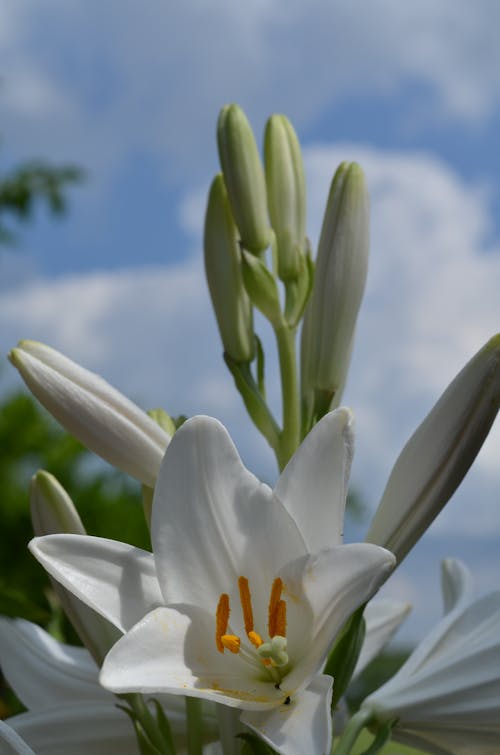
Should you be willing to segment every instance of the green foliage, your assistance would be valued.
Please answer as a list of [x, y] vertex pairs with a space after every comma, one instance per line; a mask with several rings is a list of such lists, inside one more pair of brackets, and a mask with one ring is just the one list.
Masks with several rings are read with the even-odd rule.
[[65, 433], [31, 397], [23, 393], [14, 393], [6, 398], [0, 406], [0, 489], [2, 493], [0, 501], [0, 515], [2, 538], [0, 546], [0, 613], [27, 618], [47, 626], [53, 612], [47, 598], [49, 585], [45, 572], [30, 555], [26, 547], [33, 534], [29, 511], [28, 490], [31, 477], [40, 468], [51, 471], [68, 491], [74, 502], [89, 534], [108, 537], [129, 542], [143, 548], [149, 548], [149, 535], [144, 519], [138, 485], [121, 473], [97, 460], [73, 438]]
[[19, 222], [25, 222], [32, 217], [36, 203], [41, 203], [46, 205], [52, 214], [59, 215], [66, 210], [66, 199], [65, 192], [68, 185], [81, 181], [83, 177], [83, 171], [74, 166], [53, 167], [42, 161], [29, 161], [18, 166], [8, 175], [0, 180], [0, 244], [8, 244], [15, 241], [15, 235], [5, 222], [6, 218], [13, 218]]

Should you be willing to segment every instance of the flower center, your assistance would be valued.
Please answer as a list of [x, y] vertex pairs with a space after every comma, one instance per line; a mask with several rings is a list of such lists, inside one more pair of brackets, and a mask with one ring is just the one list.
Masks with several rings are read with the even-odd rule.
[[282, 599], [283, 583], [279, 577], [274, 580], [271, 588], [268, 609], [268, 641], [265, 641], [259, 633], [255, 631], [251, 596], [248, 579], [240, 575], [238, 582], [240, 600], [246, 636], [251, 646], [247, 648], [243, 645], [239, 636], [229, 632], [230, 599], [227, 593], [221, 594], [216, 611], [216, 628], [215, 639], [217, 648], [222, 654], [226, 649], [235, 654], [239, 654], [253, 665], [257, 665], [259, 669], [265, 668], [273, 681], [279, 683], [282, 677], [279, 669], [283, 670], [288, 663], [286, 632], [287, 625], [286, 614], [286, 602]]

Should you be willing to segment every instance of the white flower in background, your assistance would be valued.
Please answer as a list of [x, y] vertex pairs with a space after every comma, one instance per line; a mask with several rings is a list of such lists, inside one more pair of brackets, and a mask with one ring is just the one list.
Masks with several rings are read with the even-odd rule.
[[[0, 666], [5, 677], [28, 711], [7, 720], [7, 724], [38, 755], [106, 755], [117, 751], [122, 755], [140, 755], [135, 734], [130, 718], [117, 706], [118, 699], [98, 683], [98, 667], [85, 649], [60, 643], [35, 624], [20, 619], [14, 620], [0, 617]], [[184, 700], [179, 697], [170, 696], [162, 701], [170, 722], [174, 738], [181, 753], [185, 748], [186, 723]], [[214, 739], [217, 735], [216, 721], [213, 714], [205, 719], [205, 736]], [[16, 738], [4, 729], [5, 742], [9, 742], [8, 735], [15, 744]], [[0, 750], [3, 755], [4, 751], [2, 742]], [[11, 751], [23, 753], [21, 749]]]
[[153, 487], [165, 449], [171, 437], [142, 410], [99, 376], [82, 367], [52, 348], [34, 341], [23, 340], [10, 352], [9, 357], [34, 395], [65, 429], [91, 450], [116, 467], [135, 477], [148, 486]]
[[[209, 699], [244, 711], [240, 720], [258, 733], [279, 752], [291, 755], [307, 752], [320, 755], [329, 750], [331, 734], [330, 698], [332, 678], [319, 675], [334, 639], [351, 613], [372, 596], [394, 565], [394, 557], [384, 549], [368, 544], [342, 545], [342, 523], [352, 451], [352, 420], [349, 410], [341, 409], [326, 416], [311, 432], [283, 472], [273, 491], [245, 469], [224, 427], [212, 418], [198, 417], [187, 421], [174, 436], [165, 455], [155, 489], [151, 527], [154, 557], [124, 544], [73, 535], [55, 535], [33, 540], [31, 550], [50, 573], [118, 627], [129, 630], [134, 618], [138, 623], [113, 647], [102, 668], [101, 683], [116, 692], [173, 693]], [[162, 593], [162, 606], [154, 609], [158, 582]]]
[[498, 755], [500, 739], [500, 590], [477, 599], [471, 597], [471, 579], [467, 569], [459, 562], [451, 559], [443, 562], [443, 592], [446, 615], [430, 634], [420, 644], [395, 676], [362, 703], [362, 710], [372, 710], [377, 721], [396, 721], [391, 735], [398, 741], [438, 755]]

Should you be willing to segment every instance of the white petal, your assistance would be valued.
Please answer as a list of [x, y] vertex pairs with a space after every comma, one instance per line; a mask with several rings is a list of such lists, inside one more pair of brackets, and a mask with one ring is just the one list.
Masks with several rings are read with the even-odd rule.
[[324, 755], [330, 752], [332, 731], [331, 702], [333, 679], [329, 676], [321, 675], [314, 678], [310, 685], [287, 705], [283, 704], [270, 711], [245, 711], [241, 717], [241, 721], [255, 731], [275, 750], [282, 755]]
[[16, 694], [27, 708], [38, 708], [67, 703], [67, 701], [109, 699], [110, 695], [98, 684], [98, 667], [85, 649], [59, 643], [40, 627], [24, 620], [12, 620], [0, 617], [0, 664], [2, 672]]
[[465, 366], [452, 382], [406, 444], [394, 465], [380, 503], [372, 521], [366, 540], [388, 547], [400, 562], [438, 514], [459, 485], [483, 444], [500, 406], [500, 334], [491, 339]]
[[375, 600], [368, 603], [364, 612], [364, 617], [366, 625], [366, 632], [364, 642], [352, 678], [358, 676], [390, 640], [411, 610], [411, 604], [388, 600]]
[[213, 700], [233, 707], [261, 709], [278, 705], [287, 695], [275, 689], [272, 683], [260, 680], [250, 673], [244, 661], [230, 653], [221, 654], [216, 649], [214, 637], [215, 619], [189, 606], [184, 613], [168, 608], [159, 608], [149, 614], [121, 639], [114, 646], [106, 658], [101, 671], [100, 680], [104, 687], [118, 693], [129, 691], [145, 693], [173, 693]]
[[24, 340], [8, 355], [34, 395], [65, 428], [85, 445], [110, 463], [152, 487], [155, 482], [160, 463], [170, 438], [148, 415], [99, 376], [85, 369], [55, 350], [41, 343]]
[[456, 559], [449, 558], [442, 561], [441, 568], [441, 583], [443, 598], [444, 613], [446, 614], [455, 608], [457, 604], [469, 600], [473, 593], [474, 581], [469, 570], [463, 563]]
[[[384, 549], [366, 544], [351, 544], [323, 550], [317, 555], [298, 560], [284, 569], [281, 575], [285, 585], [284, 598], [288, 597], [287, 606], [289, 610], [287, 635], [289, 639], [289, 653], [296, 665], [281, 684], [282, 689], [301, 688], [322, 666], [336, 636], [355, 609], [372, 597], [394, 567], [395, 561], [393, 555]], [[300, 624], [298, 612], [304, 613], [304, 605], [308, 606], [313, 618], [312, 634], [308, 638]]]
[[293, 519], [273, 496], [268, 486], [261, 483], [244, 467], [226, 430], [217, 420], [207, 417], [195, 417], [184, 424], [174, 436], [162, 463], [154, 495], [151, 532], [159, 581], [167, 604], [181, 602], [205, 607], [209, 612], [214, 613], [221, 593], [233, 591], [239, 576], [258, 575], [268, 591], [279, 569], [290, 560], [307, 552], [302, 538]]
[[33, 751], [11, 727], [7, 725], [4, 721], [0, 720], [0, 751], [1, 755], [37, 755]]
[[27, 743], [39, 755], [109, 755], [114, 752], [123, 755], [140, 755], [132, 724], [126, 714], [115, 706], [101, 701], [97, 703], [79, 701], [44, 709], [40, 711], [25, 713], [9, 719], [8, 723]]
[[40, 561], [46, 570], [66, 588], [124, 632], [132, 626], [149, 611], [163, 602], [156, 574], [154, 560], [151, 553], [127, 544], [103, 538], [73, 535], [52, 535], [31, 540], [29, 547], [34, 556]]
[[343, 532], [343, 520], [349, 477], [354, 446], [353, 419], [351, 412], [344, 407], [326, 415], [310, 432], [284, 470], [275, 488], [275, 493], [295, 520], [304, 538], [309, 551], [316, 552], [322, 548], [341, 544]]

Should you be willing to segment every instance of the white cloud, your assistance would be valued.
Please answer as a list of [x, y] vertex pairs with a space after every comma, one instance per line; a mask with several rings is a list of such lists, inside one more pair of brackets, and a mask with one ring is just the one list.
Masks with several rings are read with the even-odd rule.
[[48, 0], [42, 6], [34, 0], [19, 3], [13, 0], [2, 7], [1, 19], [10, 34], [0, 34], [5, 82], [3, 127], [9, 135], [11, 147], [25, 153], [35, 149], [53, 157], [80, 159], [97, 175], [137, 149], [167, 158], [170, 177], [194, 176], [214, 165], [213, 126], [219, 108], [225, 101], [241, 101], [258, 129], [269, 112], [283, 109], [300, 128], [317, 121], [326, 110], [348, 96], [388, 96], [409, 91], [412, 124], [438, 116], [479, 122], [498, 109], [500, 94], [500, 49], [497, 43], [500, 7], [494, 0], [457, 4], [451, 0], [425, 0], [412, 4], [391, 0], [327, 4], [322, 0], [271, 1], [236, 4], [223, 0], [209, 3], [196, 0], [180, 3], [95, 2]]

